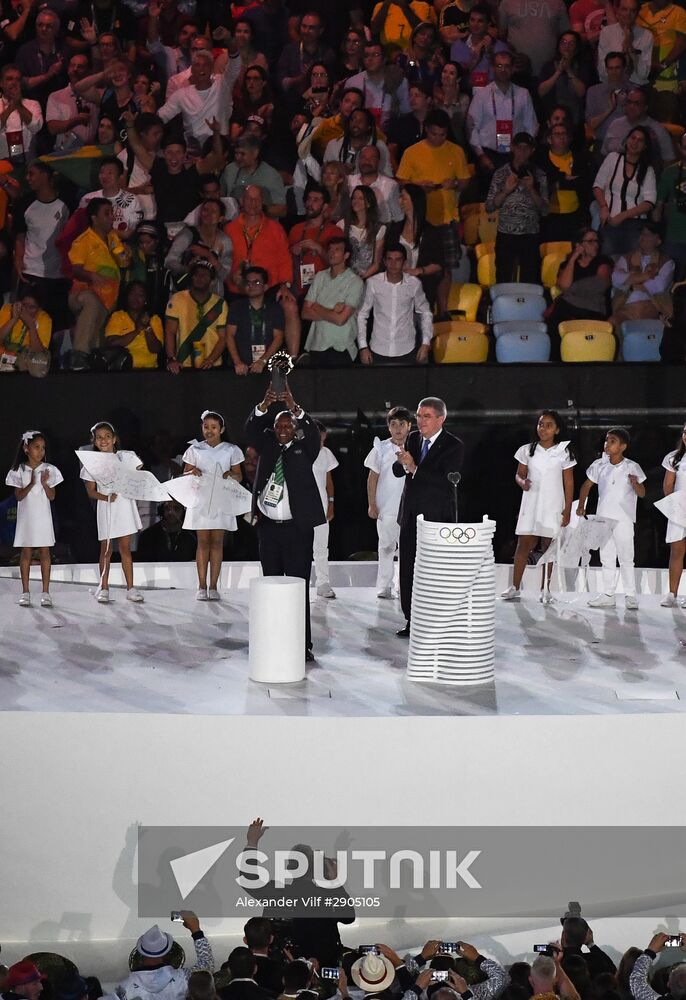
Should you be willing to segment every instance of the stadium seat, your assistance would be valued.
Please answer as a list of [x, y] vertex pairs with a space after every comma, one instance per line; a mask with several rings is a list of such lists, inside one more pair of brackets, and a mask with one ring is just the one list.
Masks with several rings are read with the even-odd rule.
[[448, 311], [462, 313], [462, 318], [467, 321], [472, 322], [476, 321], [477, 312], [483, 292], [480, 285], [471, 283], [465, 283], [463, 284], [454, 282], [450, 288], [448, 300]]
[[494, 336], [497, 339], [504, 334], [510, 333], [531, 335], [529, 334], [547, 333], [547, 326], [545, 322], [541, 321], [524, 321], [516, 320], [514, 321], [506, 321], [495, 323], [492, 328]]
[[579, 329], [565, 334], [561, 341], [560, 348], [562, 361], [575, 363], [582, 362], [610, 362], [614, 360], [616, 349], [616, 342], [612, 333], [607, 331], [599, 332], [590, 332]]
[[487, 287], [494, 285], [496, 279], [495, 260], [495, 252], [483, 254], [477, 257], [477, 279], [480, 286]]
[[556, 285], [558, 273], [561, 266], [566, 259], [568, 255], [560, 253], [548, 253], [543, 257], [541, 267], [541, 280], [544, 287], [550, 289]]
[[542, 259], [548, 254], [553, 253], [567, 255], [573, 250], [571, 241], [554, 241], [540, 244], [539, 249], [540, 258]]
[[476, 244], [475, 248], [474, 248], [477, 261], [481, 259], [485, 255], [495, 253], [495, 242], [481, 242]]
[[463, 224], [463, 238], [465, 243], [469, 246], [473, 246], [479, 243], [479, 224], [481, 213], [484, 208], [484, 203], [470, 203], [460, 206], [460, 217]]
[[623, 360], [629, 362], [657, 362], [661, 360], [660, 349], [664, 328], [662, 320], [629, 320], [621, 324], [621, 347]]
[[559, 324], [558, 331], [561, 339], [572, 333], [579, 332], [584, 333], [596, 333], [601, 334], [609, 332], [611, 335], [613, 331], [612, 324], [606, 321], [599, 321], [582, 319], [580, 320], [570, 320], [564, 321]]
[[546, 302], [542, 295], [536, 294], [519, 294], [515, 295], [500, 295], [492, 302], [490, 318], [492, 323], [499, 323], [505, 321], [541, 321], [546, 308]]
[[437, 364], [478, 363], [484, 362], [488, 359], [489, 343], [484, 324], [471, 322], [457, 321], [438, 323], [434, 325], [434, 338], [432, 342], [433, 357]]
[[546, 362], [550, 360], [551, 347], [549, 338], [546, 332], [523, 333], [509, 332], [503, 333], [496, 339], [496, 360], [501, 363], [525, 363]]
[[491, 287], [490, 292], [491, 302], [502, 295], [506, 295], [510, 296], [515, 295], [544, 295], [544, 289], [542, 285], [529, 283], [513, 283], [509, 282], [496, 284]]

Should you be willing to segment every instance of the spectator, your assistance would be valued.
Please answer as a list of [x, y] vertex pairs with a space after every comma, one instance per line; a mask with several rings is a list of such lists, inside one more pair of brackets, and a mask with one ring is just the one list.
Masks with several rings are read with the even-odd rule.
[[[565, 917], [562, 921], [562, 928], [561, 943], [563, 951], [562, 960], [564, 965], [571, 956], [581, 957], [585, 962], [592, 980], [603, 974], [613, 974], [617, 971], [615, 965], [611, 958], [594, 943], [593, 933], [587, 922], [582, 917]], [[582, 945], [588, 949], [586, 953], [581, 952]]]
[[329, 220], [336, 225], [344, 218], [349, 210], [349, 196], [347, 180], [347, 172], [343, 164], [337, 161], [331, 161], [324, 164], [322, 171], [322, 186], [329, 194], [328, 213]]
[[70, 58], [67, 70], [68, 85], [62, 89], [51, 92], [47, 98], [46, 119], [47, 128], [51, 136], [55, 137], [55, 151], [75, 150], [94, 141], [97, 127], [97, 108], [95, 104], [83, 100], [74, 92], [74, 85], [85, 77], [88, 72], [89, 65], [87, 55], [77, 53]]
[[[138, 539], [137, 559], [141, 561], [160, 562], [193, 562], [196, 557], [196, 538], [194, 533], [182, 528], [185, 510], [178, 501], [171, 499], [160, 504], [157, 509], [159, 521], [142, 531]], [[189, 982], [189, 992], [192, 977], [203, 973], [193, 973]]]
[[[104, 70], [86, 77], [74, 83], [73, 88], [76, 95], [84, 100], [99, 105], [98, 118], [107, 117], [114, 121], [115, 137], [125, 143], [127, 138], [127, 125], [125, 117], [127, 113], [136, 114], [138, 110], [134, 97], [132, 86], [132, 66], [124, 59], [116, 58], [108, 62]], [[154, 105], [143, 110], [154, 111]]]
[[539, 236], [541, 220], [549, 212], [549, 201], [546, 175], [530, 161], [534, 146], [534, 139], [525, 133], [519, 133], [513, 138], [511, 164], [499, 168], [493, 176], [486, 203], [487, 212], [498, 211], [498, 225], [495, 249], [496, 282], [516, 281], [538, 283], [540, 276]]
[[448, 292], [452, 278], [452, 269], [458, 265], [462, 253], [456, 223], [458, 195], [465, 186], [469, 177], [465, 155], [461, 148], [448, 140], [450, 124], [447, 113], [435, 109], [427, 117], [425, 124], [426, 138], [408, 149], [404, 155], [398, 170], [398, 181], [403, 182], [413, 182], [424, 188], [427, 194], [427, 221], [433, 226], [438, 227], [444, 250], [445, 271], [438, 289], [439, 314], [444, 314], [447, 309]]
[[[431, 310], [419, 279], [403, 272], [408, 256], [404, 246], [399, 243], [387, 246], [384, 255], [385, 272], [372, 276], [366, 284], [364, 301], [357, 315], [358, 340], [361, 364], [427, 364], [433, 333], [433, 326]], [[373, 312], [373, 321], [370, 341], [367, 334], [367, 322]], [[421, 343], [417, 351], [416, 345], [417, 335], [416, 322], [421, 329]]]
[[190, 212], [183, 221], [188, 226], [198, 226], [202, 204], [205, 200], [219, 200], [222, 206], [224, 220], [229, 221], [237, 216], [239, 212], [239, 205], [235, 198], [221, 197], [221, 186], [220, 179], [214, 174], [205, 174], [198, 177], [200, 204]]
[[347, 83], [348, 87], [355, 87], [361, 90], [365, 97], [364, 103], [366, 108], [370, 110], [377, 126], [385, 130], [391, 117], [399, 113], [406, 113], [410, 111], [407, 81], [400, 75], [387, 72], [384, 63], [384, 53], [381, 43], [373, 40], [365, 42], [363, 58], [364, 71], [348, 79]]
[[0, 306], [0, 354], [3, 370], [25, 370], [20, 355], [28, 356], [30, 352], [44, 352], [49, 351], [52, 333], [52, 320], [49, 314], [41, 308], [37, 296], [28, 288], [20, 292], [18, 301]]
[[249, 184], [244, 191], [240, 215], [225, 226], [225, 232], [230, 237], [233, 247], [232, 271], [228, 285], [230, 293], [239, 294], [244, 290], [245, 267], [249, 264], [256, 264], [266, 269], [269, 276], [269, 288], [279, 285], [290, 287], [294, 275], [286, 236], [280, 224], [266, 216], [261, 188]]
[[424, 128], [426, 117], [431, 109], [433, 88], [429, 83], [415, 82], [408, 87], [410, 111], [408, 114], [401, 115], [390, 124], [388, 137], [390, 154], [395, 164], [399, 161], [407, 148], [424, 138]]
[[126, 118], [129, 135], [128, 148], [117, 154], [124, 168], [124, 182], [129, 192], [137, 197], [145, 220], [156, 220], [157, 210], [149, 168], [144, 165], [131, 143], [131, 130], [133, 129], [136, 146], [140, 145], [147, 155], [145, 163], [149, 163], [149, 156], [156, 157], [160, 149], [164, 132], [163, 124], [157, 115], [144, 112], [135, 118], [127, 113]]
[[571, 146], [571, 133], [567, 124], [554, 125], [548, 135], [548, 148], [541, 150], [535, 161], [546, 174], [550, 204], [550, 210], [542, 225], [543, 240], [574, 240], [581, 225], [588, 221], [588, 207], [591, 197], [593, 175], [589, 156], [584, 149], [573, 152]]
[[296, 960], [286, 964], [283, 973], [283, 983], [282, 992], [278, 995], [278, 1000], [294, 1000], [304, 992], [309, 993], [314, 983], [315, 974], [308, 961]]
[[625, 103], [629, 87], [629, 83], [626, 71], [627, 59], [623, 52], [607, 52], [604, 61], [606, 73], [606, 80], [592, 86], [587, 90], [585, 105], [585, 122], [593, 133], [597, 144], [602, 145], [609, 127], [619, 118], [625, 115]]
[[457, 144], [464, 148], [467, 148], [466, 129], [467, 116], [469, 107], [469, 96], [460, 92], [460, 83], [462, 71], [458, 63], [453, 61], [444, 63], [441, 71], [440, 82], [434, 89], [433, 107], [444, 111], [449, 115], [452, 135]]
[[276, 76], [285, 93], [293, 90], [300, 93], [304, 90], [309, 67], [315, 62], [320, 62], [332, 70], [335, 63], [335, 55], [322, 41], [324, 30], [324, 23], [321, 14], [311, 11], [301, 17], [298, 32], [300, 41], [287, 43], [284, 47], [278, 60]]
[[222, 229], [224, 212], [223, 203], [218, 199], [209, 198], [202, 202], [199, 209], [199, 220], [197, 226], [184, 226], [174, 239], [170, 247], [165, 261], [165, 265], [175, 280], [177, 288], [183, 287], [188, 278], [190, 266], [198, 259], [205, 259], [214, 269], [216, 278], [215, 291], [218, 295], [223, 295], [225, 282], [231, 272], [232, 256], [232, 245], [230, 239]]
[[260, 987], [275, 998], [281, 991], [283, 980], [283, 967], [282, 963], [269, 956], [270, 947], [274, 939], [272, 924], [268, 918], [262, 917], [252, 917], [244, 926], [244, 941], [255, 961], [256, 965], [255, 980]]
[[131, 1000], [152, 993], [160, 1000], [185, 1000], [190, 976], [195, 971], [202, 969], [212, 972], [214, 968], [214, 961], [210, 944], [202, 931], [197, 916], [190, 911], [183, 911], [183, 925], [191, 932], [197, 961], [193, 967], [176, 969], [165, 961], [175, 943], [172, 936], [155, 925], [145, 932], [138, 940], [136, 947], [136, 957], [140, 963], [140, 970], [130, 973], [105, 1000]]
[[73, 371], [81, 371], [87, 367], [87, 356], [99, 343], [106, 318], [116, 304], [119, 293], [121, 269], [127, 267], [131, 260], [131, 253], [113, 230], [113, 211], [111, 203], [105, 198], [95, 198], [85, 206], [90, 227], [74, 240], [68, 254], [74, 278], [69, 298], [69, 307], [77, 317], [72, 336], [73, 350], [70, 364]]
[[621, 1000], [633, 1000], [633, 996], [630, 989], [629, 980], [637, 959], [642, 953], [641, 949], [637, 947], [630, 947], [623, 955], [621, 959], [617, 970], [616, 979], [617, 990]]
[[348, 183], [351, 194], [357, 186], [364, 186], [372, 189], [376, 197], [379, 221], [383, 224], [400, 221], [402, 214], [399, 204], [399, 186], [395, 180], [385, 175], [379, 173], [380, 157], [378, 146], [367, 146], [362, 149], [358, 156], [358, 174], [351, 174], [348, 178]]
[[[213, 974], [203, 970], [199, 970], [192, 973], [189, 978], [187, 1000], [219, 1000]], [[140, 540], [139, 545], [138, 554], [140, 554]], [[191, 534], [189, 531], [184, 534]]]
[[598, 207], [600, 224], [602, 228], [602, 252], [612, 256], [632, 251], [636, 246], [642, 224], [657, 201], [655, 174], [650, 162], [651, 156], [651, 141], [649, 131], [644, 127], [639, 126], [632, 129], [627, 136], [623, 153], [611, 152], [605, 158], [595, 178], [593, 190]]
[[[421, 23], [413, 29], [407, 51], [395, 56], [393, 60], [393, 65], [401, 69], [409, 85], [416, 83], [422, 83], [431, 88], [437, 81], [443, 59], [442, 49], [437, 49], [438, 43], [437, 29], [432, 21]], [[440, 63], [438, 58], [440, 52]]]
[[147, 30], [147, 50], [152, 56], [162, 75], [163, 79], [167, 83], [174, 76], [190, 68], [192, 43], [199, 36], [199, 29], [197, 23], [191, 18], [181, 18], [178, 24], [177, 35], [177, 42], [175, 46], [164, 45], [160, 39], [160, 23], [161, 3], [156, 0], [152, 0], [148, 5]]
[[436, 305], [438, 287], [444, 271], [444, 249], [439, 230], [426, 222], [426, 193], [419, 185], [409, 183], [404, 185], [400, 195], [400, 207], [403, 214], [403, 220], [388, 227], [386, 245], [399, 243], [405, 248], [407, 256], [404, 268], [404, 274], [420, 278], [426, 296], [433, 311]]
[[262, 191], [265, 214], [271, 218], [280, 218], [286, 215], [286, 192], [280, 175], [275, 169], [261, 159], [260, 152], [260, 141], [252, 135], [242, 135], [235, 142], [234, 162], [227, 165], [222, 174], [222, 188], [225, 195], [241, 201], [245, 190], [248, 185], [259, 187]]
[[660, 121], [676, 121], [679, 116], [679, 104], [677, 93], [679, 85], [678, 74], [680, 60], [686, 49], [686, 10], [668, 0], [649, 0], [641, 5], [637, 21], [639, 26], [650, 31], [653, 38], [651, 73], [653, 88], [657, 92], [654, 112]]
[[493, 67], [494, 56], [508, 50], [504, 42], [494, 39], [489, 31], [491, 12], [485, 4], [477, 4], [471, 8], [468, 17], [468, 33], [465, 38], [456, 40], [450, 48], [450, 59], [458, 64], [464, 72], [467, 86], [472, 90], [485, 86], [494, 80]]
[[382, 173], [391, 175], [390, 154], [385, 142], [377, 138], [377, 130], [376, 123], [373, 113], [367, 108], [359, 108], [352, 111], [346, 130], [341, 138], [329, 140], [324, 153], [324, 163], [331, 161], [342, 162], [350, 173], [359, 170], [358, 159], [360, 151], [368, 145], [374, 145], [378, 147], [380, 154], [380, 168]]
[[239, 80], [243, 79], [250, 66], [257, 65], [268, 71], [269, 65], [266, 56], [255, 47], [255, 30], [251, 21], [246, 18], [236, 18], [233, 25], [233, 32], [241, 63], [241, 72]]
[[146, 288], [146, 298], [154, 314], [161, 315], [165, 311], [169, 291], [164, 263], [165, 258], [164, 241], [157, 225], [151, 221], [139, 224], [133, 244], [133, 259], [129, 270], [130, 280], [142, 281]]
[[22, 75], [25, 91], [44, 108], [49, 95], [54, 89], [61, 88], [66, 82], [65, 64], [68, 56], [65, 46], [58, 38], [60, 27], [60, 16], [48, 7], [38, 13], [35, 23], [36, 38], [26, 42], [17, 50], [16, 63]]
[[305, 346], [312, 363], [320, 367], [336, 367], [351, 365], [357, 355], [355, 314], [363, 299], [364, 286], [362, 281], [349, 266], [351, 253], [349, 244], [345, 236], [331, 238], [328, 247], [329, 269], [318, 272], [307, 293], [303, 309], [303, 319], [312, 322]]
[[653, 39], [651, 32], [636, 24], [639, 8], [639, 0], [618, 0], [615, 10], [615, 21], [602, 28], [599, 36], [597, 69], [601, 82], [605, 82], [607, 78], [605, 59], [609, 52], [622, 52], [627, 62], [627, 72], [631, 81], [641, 87], [648, 83], [652, 61]]
[[160, 317], [150, 313], [146, 286], [141, 282], [135, 281], [126, 285], [122, 295], [124, 308], [116, 311], [108, 319], [105, 330], [106, 345], [125, 349], [131, 355], [133, 369], [156, 369], [163, 349], [164, 334]]
[[247, 947], [238, 946], [231, 951], [228, 957], [227, 965], [231, 976], [229, 984], [219, 989], [218, 994], [220, 1000], [272, 1000], [273, 996], [258, 985], [255, 978], [257, 967], [255, 958]]
[[172, 374], [178, 374], [182, 368], [207, 369], [219, 366], [225, 345], [227, 314], [227, 302], [211, 291], [217, 272], [209, 260], [203, 258], [195, 260], [189, 268], [189, 287], [172, 295], [167, 306], [165, 324], [165, 347], [168, 371]]
[[130, 240], [143, 218], [143, 213], [137, 196], [122, 188], [124, 165], [116, 156], [103, 158], [98, 171], [98, 178], [102, 188], [82, 196], [80, 207], [85, 208], [92, 199], [107, 199], [112, 206], [113, 227], [122, 241]]
[[545, 955], [539, 955], [533, 962], [529, 979], [533, 992], [534, 998], [560, 996], [563, 1000], [580, 1000], [578, 993], [562, 966], [560, 961], [561, 953], [555, 948], [552, 957]]
[[346, 82], [349, 77], [363, 71], [363, 47], [366, 37], [364, 30], [350, 26], [342, 39], [339, 58], [336, 67], [338, 79]]
[[364, 185], [358, 185], [350, 194], [350, 206], [345, 218], [338, 223], [338, 227], [343, 230], [351, 248], [350, 268], [364, 280], [379, 270], [380, 266], [386, 227], [379, 222], [378, 205], [374, 191]]
[[610, 287], [613, 264], [612, 259], [600, 254], [600, 241], [597, 233], [589, 227], [582, 228], [575, 247], [560, 267], [556, 281], [561, 293], [554, 301], [548, 316], [549, 333], [554, 356], [559, 356], [558, 326], [560, 322], [575, 319], [606, 320], [609, 314], [608, 291]]
[[43, 982], [47, 977], [40, 973], [36, 965], [27, 959], [10, 966], [2, 986], [4, 1000], [16, 1000], [16, 998], [23, 998], [23, 1000], [37, 1000], [43, 990]]
[[265, 269], [255, 265], [249, 265], [245, 270], [245, 296], [234, 298], [229, 307], [227, 326], [227, 348], [237, 375], [258, 374], [264, 372], [269, 358], [283, 346], [285, 321], [283, 309], [279, 304], [266, 296], [268, 275]]
[[328, 212], [330, 197], [326, 189], [316, 185], [310, 187], [305, 198], [305, 221], [294, 224], [289, 233], [288, 239], [290, 250], [295, 260], [293, 289], [297, 297], [303, 297], [316, 273], [328, 266], [327, 249], [329, 239], [340, 234], [337, 226], [328, 220]]
[[271, 121], [274, 105], [267, 70], [259, 64], [251, 64], [245, 71], [242, 77], [238, 91], [235, 95], [231, 121], [230, 137], [234, 141], [239, 136], [247, 121], [249, 116], [256, 114], [266, 121]]
[[233, 42], [225, 68], [220, 75], [213, 75], [214, 63], [212, 53], [206, 50], [193, 51], [189, 85], [178, 90], [170, 96], [158, 111], [159, 116], [165, 124], [177, 115], [181, 115], [186, 142], [193, 148], [197, 148], [214, 133], [213, 122], [217, 120], [225, 122], [232, 116], [232, 92], [240, 70], [240, 59]]
[[[171, 76], [167, 81], [165, 91], [165, 96], [167, 100], [178, 90], [188, 86], [191, 82], [192, 70], [192, 57], [194, 52], [203, 50], [213, 52], [211, 43], [209, 39], [202, 35], [196, 35], [192, 40], [190, 46], [190, 61], [187, 67]], [[220, 71], [216, 68], [221, 64], [221, 57], [214, 62], [215, 71]]]
[[527, 90], [512, 83], [513, 57], [509, 52], [502, 52], [493, 57], [494, 81], [485, 87], [476, 89], [468, 111], [468, 128], [471, 146], [477, 159], [477, 166], [481, 179], [482, 190], [487, 191], [490, 180], [495, 170], [507, 163], [511, 152], [512, 136], [523, 131], [535, 137], [538, 132], [538, 123], [531, 98]]
[[555, 58], [543, 66], [540, 75], [540, 79], [537, 90], [545, 112], [560, 104], [568, 108], [575, 125], [583, 120], [584, 100], [590, 76], [583, 61], [580, 38], [576, 32], [566, 30], [558, 40]]
[[376, 3], [372, 11], [370, 27], [373, 36], [379, 37], [389, 55], [395, 51], [407, 49], [412, 32], [421, 24], [427, 22], [434, 24], [436, 20], [436, 15], [431, 5], [423, 0], [384, 0]]
[[21, 164], [33, 160], [36, 137], [43, 125], [43, 118], [40, 104], [34, 100], [25, 99], [22, 95], [22, 75], [18, 67], [12, 64], [5, 64], [0, 72], [0, 89], [2, 93], [0, 100], [0, 160], [8, 159], [15, 164]]
[[665, 252], [675, 263], [675, 281], [681, 281], [686, 273], [686, 131], [680, 138], [680, 157], [678, 163], [667, 168], [661, 175], [657, 189], [657, 201], [653, 217], [657, 222], [666, 222]]
[[618, 327], [625, 320], [646, 319], [660, 319], [668, 323], [672, 314], [672, 302], [670, 293], [674, 272], [674, 262], [660, 251], [662, 241], [659, 229], [655, 223], [645, 222], [641, 228], [637, 250], [619, 257], [612, 274], [612, 285], [614, 290], [612, 322]]
[[602, 147], [603, 155], [621, 151], [630, 131], [640, 126], [649, 131], [656, 160], [653, 165], [658, 168], [664, 163], [672, 162], [675, 157], [673, 144], [668, 132], [661, 124], [647, 114], [648, 102], [646, 92], [638, 88], [632, 88], [627, 94], [624, 107], [624, 116], [616, 119], [607, 129]]
[[360, 90], [346, 86], [341, 96], [338, 114], [325, 118], [316, 125], [309, 137], [309, 143], [306, 149], [299, 149], [299, 155], [302, 156], [311, 150], [316, 157], [321, 160], [328, 144], [331, 140], [340, 139], [344, 136], [353, 111], [360, 109], [364, 106], [364, 95]]
[[530, 62], [532, 72], [535, 77], [540, 76], [542, 67], [553, 57], [559, 36], [569, 30], [570, 25], [566, 7], [563, 0], [552, 0], [542, 5], [523, 6], [516, 0], [503, 0], [498, 9], [500, 36], [514, 52], [525, 55]]

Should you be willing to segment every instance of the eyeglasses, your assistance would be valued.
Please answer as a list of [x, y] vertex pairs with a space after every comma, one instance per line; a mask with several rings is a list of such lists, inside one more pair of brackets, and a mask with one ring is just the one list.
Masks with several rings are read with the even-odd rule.
[[264, 283], [263, 279], [249, 279], [244, 283], [248, 286], [262, 286]]

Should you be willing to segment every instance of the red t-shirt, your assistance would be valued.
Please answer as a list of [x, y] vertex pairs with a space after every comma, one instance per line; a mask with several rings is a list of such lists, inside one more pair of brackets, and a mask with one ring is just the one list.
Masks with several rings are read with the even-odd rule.
[[[295, 289], [298, 293], [306, 291], [314, 275], [329, 266], [327, 259], [308, 248], [299, 256], [294, 255], [294, 281]], [[330, 239], [334, 236], [341, 236], [341, 230], [329, 221], [317, 226], [306, 221], [294, 225], [288, 235], [289, 248], [303, 240], [311, 240], [326, 248]]]

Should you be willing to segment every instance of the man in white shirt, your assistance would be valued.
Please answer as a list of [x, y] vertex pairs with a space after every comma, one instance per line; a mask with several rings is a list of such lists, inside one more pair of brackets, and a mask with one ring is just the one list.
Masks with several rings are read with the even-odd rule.
[[[178, 90], [190, 84], [192, 71], [190, 63], [187, 67], [171, 76], [167, 81], [165, 96], [166, 101]], [[189, 59], [192, 58], [192, 53], [201, 50], [212, 51], [211, 43], [209, 39], [202, 35], [197, 35], [191, 42]], [[219, 57], [214, 63], [216, 72], [220, 72]]]
[[627, 92], [624, 103], [624, 115], [617, 117], [610, 125], [606, 131], [601, 150], [604, 157], [611, 152], [623, 151], [626, 138], [633, 129], [639, 126], [645, 127], [651, 134], [653, 142], [653, 154], [654, 166], [660, 167], [664, 164], [672, 162], [676, 157], [671, 137], [662, 124], [647, 114], [648, 100], [646, 92], [640, 88], [634, 87]]
[[631, 81], [642, 86], [648, 84], [651, 68], [653, 45], [653, 36], [650, 30], [636, 26], [640, 0], [620, 0], [615, 9], [616, 23], [607, 25], [601, 29], [598, 45], [598, 60], [597, 64], [599, 79], [604, 83], [607, 79], [605, 57], [610, 52], [623, 52], [627, 60], [627, 72]]
[[189, 145], [200, 146], [213, 134], [209, 123], [215, 119], [224, 123], [231, 117], [233, 105], [232, 91], [242, 65], [234, 42], [226, 67], [221, 75], [213, 76], [213, 57], [211, 51], [201, 50], [193, 53], [191, 65], [191, 81], [189, 85], [176, 91], [159, 110], [159, 116], [165, 124], [178, 114], [182, 115], [184, 136]]
[[377, 202], [380, 222], [386, 225], [391, 222], [402, 221], [404, 216], [399, 203], [399, 185], [394, 179], [379, 172], [380, 164], [380, 152], [377, 146], [366, 146], [361, 149], [358, 155], [357, 162], [359, 173], [353, 173], [348, 178], [349, 192], [353, 191], [355, 187], [362, 185], [371, 187], [375, 194]]
[[84, 209], [88, 203], [96, 198], [106, 198], [112, 204], [113, 216], [113, 228], [121, 240], [129, 240], [135, 232], [139, 223], [143, 220], [143, 212], [137, 196], [122, 188], [124, 166], [118, 157], [105, 157], [101, 162], [98, 174], [99, 181], [102, 185], [101, 189], [88, 193], [82, 197], [79, 207]]
[[385, 131], [391, 116], [409, 113], [410, 109], [407, 79], [401, 77], [397, 87], [395, 77], [392, 82], [385, 65], [383, 47], [379, 41], [370, 40], [365, 43], [363, 59], [364, 70], [346, 80], [346, 86], [360, 89], [364, 95], [364, 106], [372, 112], [378, 126]]
[[[360, 361], [364, 364], [425, 364], [428, 360], [430, 346], [433, 335], [433, 324], [431, 310], [419, 279], [403, 273], [408, 253], [402, 244], [388, 246], [384, 256], [385, 272], [374, 275], [367, 280], [364, 302], [357, 315], [358, 335], [357, 339], [360, 352]], [[367, 321], [372, 310], [374, 314], [370, 348], [367, 336]], [[421, 329], [421, 346], [416, 350], [415, 313]]]
[[76, 149], [93, 142], [97, 128], [97, 106], [76, 95], [73, 89], [73, 84], [85, 78], [89, 71], [88, 57], [84, 54], [74, 54], [69, 61], [67, 74], [69, 82], [68, 86], [49, 95], [46, 110], [46, 122], [49, 133], [55, 137], [55, 151]]
[[0, 159], [8, 159], [14, 163], [22, 163], [32, 160], [35, 155], [35, 138], [44, 123], [41, 108], [38, 102], [23, 98], [22, 93], [22, 76], [20, 71], [14, 64], [7, 64], [2, 69], [0, 76], [0, 88], [2, 92], [0, 99]]

